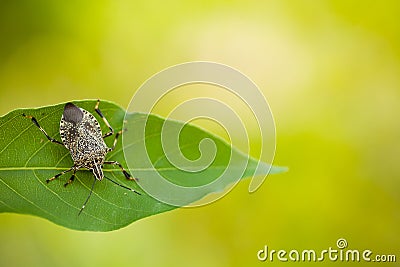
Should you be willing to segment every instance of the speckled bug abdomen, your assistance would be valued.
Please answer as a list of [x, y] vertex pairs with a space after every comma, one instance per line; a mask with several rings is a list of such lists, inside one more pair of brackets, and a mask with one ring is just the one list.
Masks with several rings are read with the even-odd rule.
[[102, 166], [104, 163], [104, 159], [106, 155], [111, 149], [107, 147], [104, 141], [99, 123], [94, 116], [87, 111], [74, 105], [71, 103], [66, 103], [60, 123], [60, 134], [63, 144], [69, 151], [76, 167], [79, 168], [85, 167], [92, 171], [97, 180], [102, 180], [104, 176], [102, 170]]

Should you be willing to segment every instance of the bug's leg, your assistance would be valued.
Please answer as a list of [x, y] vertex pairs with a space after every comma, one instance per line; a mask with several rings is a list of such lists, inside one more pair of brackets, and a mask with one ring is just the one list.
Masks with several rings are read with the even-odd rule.
[[114, 130], [113, 129], [106, 118], [104, 116], [99, 108], [100, 100], [98, 100], [96, 105], [95, 108], [96, 113], [101, 117], [106, 125], [109, 129], [110, 131], [103, 135], [103, 138], [105, 138], [114, 134]]
[[109, 147], [109, 151], [113, 151], [115, 149], [119, 136], [122, 135], [123, 131], [122, 129], [121, 131], [117, 132], [114, 139], [113, 145], [110, 149]]
[[119, 183], [106, 176], [104, 176], [106, 179], [119, 186], [126, 189], [131, 191], [139, 195], [141, 195], [141, 193], [138, 193], [140, 192], [133, 190], [135, 189], [130, 188]]
[[57, 174], [54, 176], [46, 180], [47, 183], [56, 179], [60, 176], [64, 174], [73, 170], [74, 170], [74, 174], [75, 172], [75, 166], [71, 167], [70, 169], [60, 172], [62, 173]]
[[126, 178], [129, 180], [133, 180], [138, 181], [138, 179], [131, 176], [123, 167], [119, 162], [115, 161], [106, 161], [102, 164], [117, 165], [118, 165]]
[[49, 136], [46, 132], [39, 124], [35, 117], [23, 114], [21, 115], [25, 117], [26, 118], [31, 119], [32, 121], [40, 130], [46, 137], [49, 141], [62, 145], [63, 145], [63, 143]]
[[77, 170], [74, 168], [73, 173], [69, 180], [64, 184], [64, 187], [68, 186], [70, 184], [74, 181], [75, 177], [75, 174]]

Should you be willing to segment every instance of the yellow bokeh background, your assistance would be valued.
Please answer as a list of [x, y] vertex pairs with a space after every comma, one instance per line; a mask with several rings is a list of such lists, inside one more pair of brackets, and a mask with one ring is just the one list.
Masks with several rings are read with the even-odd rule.
[[[277, 266], [291, 264], [278, 262], [258, 262], [256, 253], [266, 245], [273, 249], [325, 249], [336, 246], [336, 239], [345, 238], [351, 249], [370, 249], [376, 254], [397, 254], [397, 263], [400, 259], [400, 169], [399, 165], [400, 143], [400, 44], [399, 1], [209, 1], [127, 1], [70, 1], [21, 1], [2, 1], [0, 5], [0, 113], [4, 114], [16, 108], [44, 106], [76, 99], [95, 98], [107, 99], [126, 107], [135, 91], [146, 79], [166, 67], [188, 61], [202, 60], [219, 62], [240, 70], [256, 83], [268, 99], [276, 121], [277, 145], [275, 164], [290, 167], [290, 172], [269, 176], [260, 189], [251, 195], [247, 191], [249, 180], [243, 181], [223, 199], [202, 208], [180, 209], [139, 221], [123, 229], [107, 233], [78, 232], [60, 227], [42, 219], [26, 215], [0, 214], [0, 266], [251, 266], [262, 265]], [[326, 261], [323, 266], [350, 265], [343, 262]], [[381, 266], [397, 266], [391, 262]], [[295, 263], [307, 267], [310, 263]]]

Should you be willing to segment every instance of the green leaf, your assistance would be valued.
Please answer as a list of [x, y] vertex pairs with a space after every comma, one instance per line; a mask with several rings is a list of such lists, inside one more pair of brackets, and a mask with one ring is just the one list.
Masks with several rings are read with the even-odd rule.
[[[71, 174], [66, 174], [47, 184], [47, 179], [71, 167], [73, 163], [69, 152], [64, 146], [50, 142], [30, 120], [22, 116], [23, 113], [34, 116], [51, 137], [60, 140], [59, 132], [59, 124], [65, 103], [34, 109], [21, 109], [15, 110], [0, 118], [0, 212], [10, 212], [35, 215], [72, 229], [98, 231], [108, 231], [118, 229], [142, 218], [175, 209], [176, 206], [163, 203], [144, 192], [136, 182], [127, 180], [117, 166], [104, 166], [105, 175], [122, 184], [141, 192], [140, 196], [106, 180], [96, 183], [93, 193], [84, 211], [78, 216], [79, 211], [88, 195], [94, 178], [91, 172], [83, 169], [77, 172], [75, 180], [70, 186], [64, 187]], [[197, 127], [186, 125], [179, 139], [183, 154], [190, 159], [197, 159], [199, 152], [198, 141], [206, 137], [214, 141], [217, 147], [217, 153], [214, 161], [206, 170], [198, 172], [189, 172], [174, 168], [163, 154], [160, 138], [161, 128], [165, 120], [157, 116], [138, 113], [126, 114], [121, 107], [103, 100], [99, 106], [105, 116], [116, 131], [122, 130], [124, 117], [127, 121], [128, 131], [135, 133], [135, 126], [146, 121], [145, 145], [148, 150], [150, 161], [155, 164], [155, 169], [143, 168], [140, 160], [129, 170], [134, 176], [139, 178], [139, 183], [146, 183], [146, 178], [157, 172], [174, 183], [186, 186], [200, 186], [210, 181], [223, 170], [231, 153], [248, 160], [245, 156], [233, 149], [227, 143]], [[106, 160], [119, 161], [123, 166], [127, 166], [122, 148], [122, 142], [119, 141], [115, 150], [107, 155]], [[217, 184], [213, 188], [201, 191], [190, 200], [198, 200], [210, 193], [222, 191], [227, 184]], [[124, 142], [128, 154], [138, 144], [140, 135], [130, 134]], [[91, 100], [73, 102], [78, 106], [93, 113], [96, 101]], [[252, 176], [258, 161], [250, 158], [245, 171], [240, 177]], [[272, 167], [270, 173], [283, 172], [284, 168]], [[183, 123], [176, 121], [167, 121], [177, 127], [182, 127]], [[103, 133], [107, 131], [107, 126], [96, 116], [102, 126]], [[105, 140], [110, 148], [114, 138], [110, 137]]]

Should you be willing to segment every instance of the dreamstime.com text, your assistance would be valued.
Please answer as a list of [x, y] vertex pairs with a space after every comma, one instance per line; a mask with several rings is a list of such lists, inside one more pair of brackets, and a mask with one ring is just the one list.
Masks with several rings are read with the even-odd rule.
[[270, 262], [277, 261], [285, 262], [289, 261], [296, 262], [320, 262], [328, 260], [334, 262], [338, 261], [343, 262], [396, 262], [396, 255], [392, 254], [375, 254], [370, 250], [347, 249], [347, 239], [341, 238], [337, 240], [335, 248], [331, 247], [320, 251], [309, 249], [300, 251], [294, 249], [289, 251], [285, 250], [270, 250], [266, 244], [263, 249], [262, 249], [257, 252], [257, 259], [264, 262], [269, 260]]

